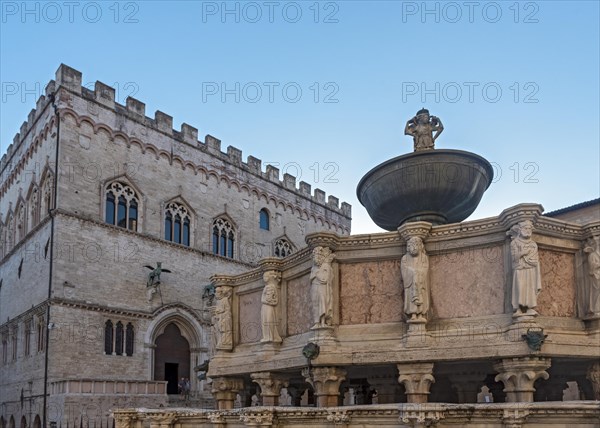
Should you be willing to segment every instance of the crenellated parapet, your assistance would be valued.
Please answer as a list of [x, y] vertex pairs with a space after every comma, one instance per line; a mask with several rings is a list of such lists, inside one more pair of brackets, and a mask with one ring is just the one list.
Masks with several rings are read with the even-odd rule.
[[240, 173], [249, 173], [292, 192], [349, 220], [351, 216], [351, 205], [345, 202], [340, 203], [337, 197], [325, 194], [321, 189], [311, 189], [311, 185], [303, 181], [297, 183], [296, 177], [286, 173], [281, 176], [279, 169], [272, 165], [266, 165], [264, 171], [261, 159], [248, 155], [244, 163], [242, 150], [230, 145], [223, 152], [220, 140], [212, 135], [206, 135], [203, 142], [198, 139], [198, 129], [186, 123], [182, 124], [179, 130], [173, 129], [173, 117], [157, 109], [153, 118], [146, 116], [145, 103], [128, 96], [124, 106], [116, 100], [115, 88], [96, 80], [93, 91], [82, 85], [82, 73], [62, 63], [56, 73], [55, 79], [46, 86], [46, 95], [39, 98], [36, 108], [29, 114], [28, 121], [24, 123], [2, 159], [1, 171], [8, 164], [16, 148], [23, 140], [41, 113], [48, 105], [50, 95], [61, 88], [67, 89], [67, 93], [60, 98], [62, 108], [73, 108], [72, 94], [94, 103], [89, 105], [87, 114], [93, 114], [100, 108], [108, 109], [118, 116], [127, 118], [185, 145], [186, 149], [195, 149], [206, 153], [228, 165], [238, 169]]

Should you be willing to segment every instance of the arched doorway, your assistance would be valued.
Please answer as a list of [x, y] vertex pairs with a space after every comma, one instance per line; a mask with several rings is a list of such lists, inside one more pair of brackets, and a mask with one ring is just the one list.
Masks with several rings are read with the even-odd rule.
[[13, 416], [11, 414], [11, 416], [9, 420], [9, 424], [8, 428], [15, 428], [15, 421]]
[[41, 420], [39, 415], [36, 415], [33, 424], [33, 428], [41, 428]]
[[178, 381], [181, 377], [190, 378], [190, 346], [188, 340], [181, 335], [181, 331], [175, 323], [171, 322], [164, 329], [163, 333], [158, 336], [155, 341], [154, 376], [154, 380], [167, 380], [167, 394], [178, 394]]
[[27, 422], [25, 416], [22, 416], [20, 424], [20, 428], [27, 428]]

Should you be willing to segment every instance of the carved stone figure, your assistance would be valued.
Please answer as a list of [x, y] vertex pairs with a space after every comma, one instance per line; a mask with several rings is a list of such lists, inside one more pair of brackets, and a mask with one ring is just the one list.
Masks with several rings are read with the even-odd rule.
[[586, 273], [588, 286], [586, 291], [586, 302], [584, 302], [584, 315], [600, 314], [600, 236], [596, 236], [588, 239], [584, 248], [584, 252], [587, 253], [587, 266]]
[[401, 271], [404, 288], [404, 313], [412, 320], [426, 320], [426, 315], [429, 309], [429, 261], [421, 237], [412, 236], [407, 243], [407, 253], [401, 258]]
[[218, 350], [232, 350], [232, 323], [231, 300], [232, 289], [229, 287], [218, 286], [215, 293], [216, 301], [213, 318], [213, 323], [215, 330], [216, 340], [216, 344], [215, 348]]
[[433, 150], [435, 141], [443, 131], [444, 127], [440, 119], [434, 116], [430, 116], [429, 111], [423, 108], [417, 112], [416, 116], [407, 121], [405, 128], [405, 135], [413, 136], [414, 142], [414, 151]]
[[264, 273], [263, 278], [265, 285], [262, 294], [261, 301], [262, 305], [261, 310], [262, 342], [273, 342], [280, 343], [282, 340], [279, 334], [277, 326], [277, 308], [279, 301], [279, 290], [278, 288], [281, 277], [280, 273], [276, 271], [268, 271]]
[[538, 250], [537, 244], [532, 239], [533, 223], [529, 220], [525, 220], [512, 227], [508, 233], [511, 237], [512, 241], [510, 245], [511, 251], [513, 273], [512, 296], [512, 305], [515, 315], [538, 315], [534, 309], [537, 305], [537, 296], [542, 289]]
[[313, 251], [313, 264], [310, 275], [311, 287], [312, 314], [313, 316], [313, 329], [315, 328], [331, 326], [332, 322], [333, 310], [332, 294], [333, 272], [331, 264], [335, 257], [329, 248], [318, 246]]

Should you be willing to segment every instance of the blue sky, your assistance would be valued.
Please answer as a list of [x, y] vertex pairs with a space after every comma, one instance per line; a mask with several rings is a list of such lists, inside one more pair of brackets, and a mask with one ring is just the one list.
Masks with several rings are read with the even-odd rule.
[[61, 62], [82, 71], [85, 84], [99, 81], [115, 86], [120, 103], [130, 94], [145, 103], [149, 117], [158, 109], [173, 116], [176, 130], [183, 121], [222, 140], [223, 150], [230, 144], [266, 162], [277, 163], [281, 169], [353, 205], [353, 233], [379, 232], [355, 196], [357, 182], [372, 167], [392, 157], [412, 151], [412, 139], [403, 135], [404, 123], [424, 106], [441, 119], [446, 127], [435, 147], [469, 150], [487, 158], [495, 167], [497, 175], [471, 219], [496, 215], [505, 208], [523, 202], [540, 202], [548, 211], [600, 197], [599, 5], [598, 1], [480, 2], [340, 1], [204, 2], [200, 1], [48, 2], [1, 1], [0, 79], [2, 86], [0, 121], [0, 147], [3, 154], [38, 97], [28, 91], [41, 92]]

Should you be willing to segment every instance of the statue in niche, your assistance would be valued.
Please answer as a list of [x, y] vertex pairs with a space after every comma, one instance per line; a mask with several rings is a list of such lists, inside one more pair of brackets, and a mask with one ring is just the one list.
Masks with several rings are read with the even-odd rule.
[[588, 287], [586, 295], [587, 298], [585, 304], [584, 309], [586, 313], [584, 315], [600, 314], [600, 235], [587, 239], [583, 252], [587, 253], [587, 274], [589, 287]]
[[271, 342], [280, 343], [282, 340], [279, 334], [277, 326], [278, 322], [277, 315], [277, 308], [279, 301], [279, 290], [278, 288], [281, 277], [280, 273], [276, 271], [268, 271], [264, 273], [263, 278], [265, 285], [262, 293], [261, 302], [261, 315], [262, 337], [261, 342]]
[[221, 287], [216, 288], [215, 296], [216, 298], [216, 303], [213, 318], [213, 324], [215, 329], [216, 341], [215, 349], [232, 350], [232, 323], [231, 300], [232, 291], [230, 287]]
[[401, 258], [401, 272], [404, 288], [404, 311], [410, 321], [426, 321], [426, 318], [430, 303], [429, 294], [429, 261], [421, 238], [413, 236], [407, 242], [407, 253]]
[[533, 223], [529, 220], [525, 220], [513, 226], [508, 233], [512, 240], [510, 246], [511, 252], [513, 273], [512, 296], [512, 305], [515, 316], [522, 315], [538, 315], [534, 309], [537, 305], [537, 296], [542, 289], [538, 250], [538, 246], [532, 239]]
[[327, 327], [332, 325], [333, 311], [332, 293], [333, 279], [333, 270], [331, 265], [335, 257], [329, 248], [318, 246], [313, 251], [313, 264], [310, 275], [311, 286], [310, 290], [311, 294], [313, 322], [313, 329], [323, 327]]
[[428, 109], [423, 108], [417, 112], [416, 116], [407, 121], [405, 128], [405, 135], [413, 136], [414, 144], [414, 151], [433, 150], [435, 141], [437, 139], [444, 129], [442, 122], [437, 116], [430, 116]]

